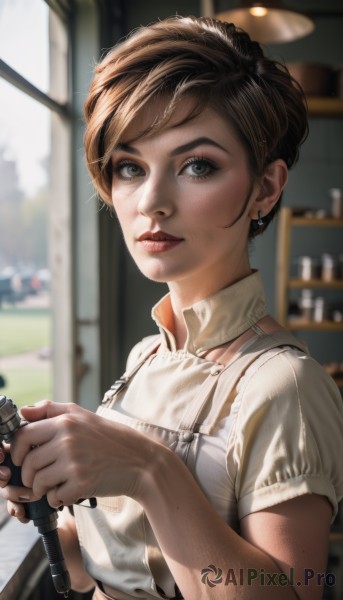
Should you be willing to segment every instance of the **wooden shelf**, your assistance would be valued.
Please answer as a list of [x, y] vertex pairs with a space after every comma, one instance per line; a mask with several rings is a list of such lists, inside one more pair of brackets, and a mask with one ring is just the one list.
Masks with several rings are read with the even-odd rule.
[[291, 215], [291, 226], [310, 227], [343, 227], [343, 219], [339, 219], [331, 217], [320, 218], [315, 216], [311, 217], [297, 217]]
[[309, 116], [330, 117], [343, 117], [343, 99], [334, 97], [308, 97], [307, 100]]
[[327, 228], [336, 227], [343, 229], [343, 219], [338, 219], [330, 217], [323, 218], [303, 216], [294, 216], [292, 207], [283, 207], [280, 212], [278, 233], [277, 262], [277, 287], [276, 308], [277, 320], [284, 326], [292, 330], [323, 331], [343, 331], [343, 322], [326, 321], [318, 323], [298, 318], [290, 319], [288, 314], [289, 308], [289, 294], [291, 289], [303, 289], [310, 288], [328, 290], [336, 290], [340, 292], [343, 290], [343, 279], [337, 279], [333, 281], [325, 281], [321, 279], [313, 279], [308, 281], [298, 278], [290, 277], [290, 268], [292, 249], [292, 231], [296, 226], [303, 227], [323, 227]]
[[343, 279], [327, 281], [320, 279], [315, 279], [307, 280], [296, 278], [291, 278], [288, 283], [289, 288], [296, 289], [310, 288], [327, 289], [343, 289]]
[[327, 331], [335, 331], [339, 332], [343, 331], [343, 322], [336, 323], [336, 322], [326, 320], [321, 322], [317, 322], [305, 320], [300, 318], [293, 318], [295, 319], [288, 320], [286, 324], [287, 328], [294, 331], [296, 330]]

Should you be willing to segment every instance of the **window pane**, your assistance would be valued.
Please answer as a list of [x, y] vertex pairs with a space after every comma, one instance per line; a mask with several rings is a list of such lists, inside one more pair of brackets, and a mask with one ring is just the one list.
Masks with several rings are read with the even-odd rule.
[[57, 102], [66, 103], [68, 95], [68, 37], [65, 25], [54, 11], [50, 10], [47, 4], [42, 0], [0, 0], [0, 58], [21, 75], [38, 88], [54, 98]]
[[1, 0], [0, 5], [0, 55], [3, 60], [42, 91], [47, 92], [49, 85], [49, 9], [46, 3], [42, 0]]
[[50, 317], [48, 239], [48, 203], [50, 136], [50, 111], [6, 82], [0, 79], [0, 238], [0, 374], [4, 380], [0, 392], [11, 397], [17, 405], [29, 404], [46, 397], [51, 397], [50, 342]]
[[48, 177], [48, 170], [46, 162], [50, 151], [50, 111], [45, 107], [29, 97], [4, 80], [0, 78], [0, 146], [7, 157], [15, 160], [18, 173], [18, 186], [22, 192], [28, 195], [47, 185]]

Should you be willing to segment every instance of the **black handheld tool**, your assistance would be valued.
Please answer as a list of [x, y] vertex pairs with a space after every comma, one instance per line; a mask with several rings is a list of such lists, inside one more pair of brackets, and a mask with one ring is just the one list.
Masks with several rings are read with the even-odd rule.
[[[41, 535], [50, 567], [53, 582], [57, 593], [63, 594], [66, 598], [71, 587], [70, 577], [66, 567], [58, 535], [57, 528], [57, 522], [58, 518], [57, 511], [49, 505], [46, 496], [37, 501], [24, 503], [27, 518], [32, 520]], [[16, 407], [12, 400], [3, 395], [0, 395], [0, 442], [11, 443], [13, 437], [18, 429], [28, 423], [21, 420], [20, 416]], [[9, 484], [17, 486], [22, 486], [21, 473], [21, 467], [16, 466], [12, 461], [10, 454], [7, 452], [4, 464], [11, 469], [12, 475]]]

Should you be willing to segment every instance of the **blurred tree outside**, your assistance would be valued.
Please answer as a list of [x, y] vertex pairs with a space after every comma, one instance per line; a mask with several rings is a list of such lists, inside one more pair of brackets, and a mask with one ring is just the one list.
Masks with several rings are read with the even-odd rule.
[[0, 270], [9, 267], [33, 266], [35, 269], [46, 268], [48, 252], [47, 227], [48, 212], [47, 189], [40, 189], [31, 197], [25, 197], [19, 186], [19, 181], [15, 162], [6, 158], [4, 149], [0, 147], [0, 179], [2, 183], [0, 190]]
[[[49, 291], [45, 290], [35, 295], [28, 295], [13, 304], [8, 302], [0, 302], [0, 368], [1, 386], [0, 393], [12, 397], [18, 406], [36, 401], [51, 396], [50, 341], [50, 331], [51, 325]], [[21, 278], [27, 272], [35, 273], [42, 269], [48, 269], [48, 214], [47, 187], [38, 188], [30, 195], [24, 193], [20, 188], [16, 162], [7, 157], [5, 148], [0, 148], [0, 179], [2, 184], [0, 188], [0, 275], [9, 272], [18, 273]]]

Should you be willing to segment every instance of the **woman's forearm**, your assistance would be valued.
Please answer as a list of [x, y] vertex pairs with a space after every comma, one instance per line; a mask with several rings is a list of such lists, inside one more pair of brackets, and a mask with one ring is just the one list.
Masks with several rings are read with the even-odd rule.
[[[204, 599], [227, 600], [227, 598], [258, 600], [275, 599], [275, 587], [260, 587], [258, 579], [249, 585], [243, 585], [239, 580], [239, 573], [282, 573], [272, 558], [245, 540], [227, 525], [222, 520], [210, 504], [183, 463], [173, 454], [168, 451], [160, 453], [158, 458], [146, 473], [144, 490], [140, 499], [163, 554], [185, 600]], [[221, 584], [211, 588], [207, 581], [216, 578], [215, 568], [210, 571], [207, 580], [206, 573], [202, 577], [202, 570], [210, 566], [223, 570]], [[282, 585], [277, 590], [279, 600], [293, 600], [297, 597], [290, 585]], [[231, 581], [224, 582], [230, 567]]]

